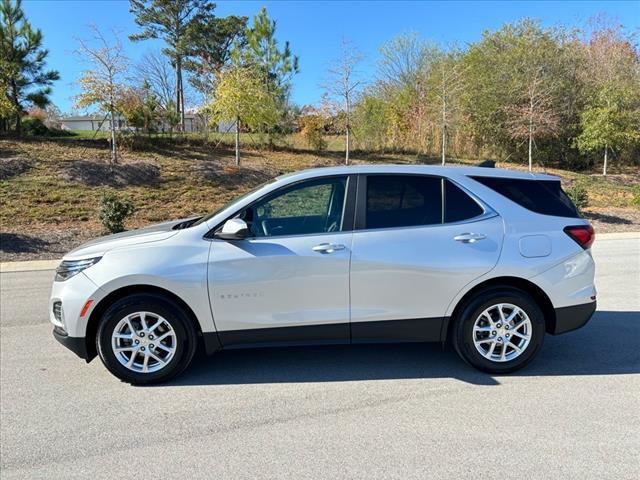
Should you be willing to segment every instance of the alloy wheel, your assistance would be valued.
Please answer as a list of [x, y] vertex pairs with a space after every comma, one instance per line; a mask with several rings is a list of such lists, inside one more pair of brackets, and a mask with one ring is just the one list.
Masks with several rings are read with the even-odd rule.
[[514, 304], [506, 303], [500, 303], [485, 309], [476, 319], [473, 328], [473, 342], [477, 351], [484, 357], [493, 362], [508, 362], [520, 356], [530, 344], [532, 332], [531, 320], [524, 310]]
[[128, 315], [120, 320], [113, 331], [111, 342], [113, 352], [117, 360], [129, 370], [140, 373], [151, 373], [159, 371], [167, 365], [175, 355], [177, 342], [176, 334], [170, 323], [158, 314], [147, 312], [136, 312]]

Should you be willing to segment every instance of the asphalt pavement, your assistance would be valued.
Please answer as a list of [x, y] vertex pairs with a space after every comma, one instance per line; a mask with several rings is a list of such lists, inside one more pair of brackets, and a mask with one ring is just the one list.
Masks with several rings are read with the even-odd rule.
[[47, 302], [53, 271], [0, 273], [0, 478], [368, 478], [520, 478], [640, 479], [640, 235], [636, 239], [597, 240], [593, 250], [597, 265], [598, 311], [586, 328], [557, 337], [548, 336], [536, 361], [520, 373], [494, 377], [471, 370], [451, 352], [436, 345], [416, 344], [237, 350], [197, 359], [187, 372], [167, 386], [132, 387], [111, 376], [97, 359], [87, 365], [53, 340], [47, 314]]

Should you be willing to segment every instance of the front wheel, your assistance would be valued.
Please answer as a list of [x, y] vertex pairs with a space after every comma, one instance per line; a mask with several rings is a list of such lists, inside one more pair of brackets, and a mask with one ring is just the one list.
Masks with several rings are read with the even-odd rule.
[[492, 374], [509, 373], [522, 368], [532, 360], [542, 346], [545, 332], [545, 325], [543, 313], [537, 304], [526, 292], [509, 288], [501, 288], [482, 292], [463, 309], [456, 321], [453, 337], [454, 347], [462, 359], [478, 369]]
[[195, 352], [197, 337], [192, 323], [179, 306], [162, 296], [150, 294], [136, 294], [119, 300], [107, 309], [99, 326], [96, 341], [97, 350], [102, 361], [109, 371], [122, 380], [132, 384], [147, 384], [163, 382], [182, 372], [189, 364]]

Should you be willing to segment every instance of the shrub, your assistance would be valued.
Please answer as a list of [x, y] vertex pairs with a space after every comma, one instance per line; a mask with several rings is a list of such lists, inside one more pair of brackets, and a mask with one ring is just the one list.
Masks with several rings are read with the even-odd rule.
[[103, 226], [111, 233], [116, 233], [124, 231], [124, 220], [133, 214], [135, 208], [129, 199], [120, 199], [114, 192], [104, 192], [99, 199], [99, 208], [98, 217]]
[[640, 207], [640, 185], [634, 185], [632, 188], [632, 196], [631, 203], [633, 206], [637, 206]]
[[566, 192], [578, 209], [580, 211], [588, 206], [588, 194], [586, 188], [578, 183], [574, 183], [571, 187], [568, 188]]
[[325, 119], [319, 115], [308, 115], [301, 118], [301, 125], [302, 127], [301, 132], [310, 147], [318, 151], [326, 150], [327, 146], [327, 143], [324, 138], [325, 124]]
[[24, 134], [34, 136], [43, 136], [48, 134], [49, 130], [40, 118], [34, 117], [27, 117], [22, 120], [22, 129]]

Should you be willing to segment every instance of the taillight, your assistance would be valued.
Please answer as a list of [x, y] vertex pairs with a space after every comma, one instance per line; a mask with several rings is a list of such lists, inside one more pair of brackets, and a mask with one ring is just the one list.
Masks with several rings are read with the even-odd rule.
[[591, 225], [581, 225], [577, 226], [568, 226], [564, 228], [564, 232], [572, 238], [577, 243], [584, 249], [590, 248], [593, 243], [595, 239], [595, 231]]

